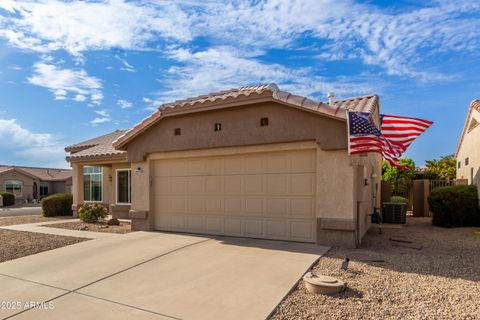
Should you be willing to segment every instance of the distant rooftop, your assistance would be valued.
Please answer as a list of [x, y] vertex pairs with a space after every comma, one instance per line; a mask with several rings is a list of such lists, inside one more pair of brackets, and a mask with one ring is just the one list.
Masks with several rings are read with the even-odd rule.
[[61, 181], [69, 179], [72, 175], [72, 171], [73, 170], [69, 169], [47, 168], [35, 167], [15, 166], [11, 165], [0, 165], [0, 174], [9, 171], [17, 169], [19, 171], [24, 172], [41, 180], [46, 181]]

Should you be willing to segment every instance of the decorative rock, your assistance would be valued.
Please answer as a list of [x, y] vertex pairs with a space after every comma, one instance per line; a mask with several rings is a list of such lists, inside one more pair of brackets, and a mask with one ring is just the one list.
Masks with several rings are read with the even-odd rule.
[[107, 225], [111, 226], [114, 225], [120, 225], [120, 221], [116, 218], [111, 218], [113, 219], [109, 219], [107, 222]]
[[89, 229], [88, 226], [84, 225], [86, 226], [84, 226], [78, 229], [81, 231], [85, 231]]
[[335, 294], [344, 291], [346, 288], [346, 283], [338, 279], [328, 276], [324, 276], [322, 275], [318, 276], [306, 275], [304, 278], [307, 290], [311, 293], [317, 293], [330, 295], [331, 294]]

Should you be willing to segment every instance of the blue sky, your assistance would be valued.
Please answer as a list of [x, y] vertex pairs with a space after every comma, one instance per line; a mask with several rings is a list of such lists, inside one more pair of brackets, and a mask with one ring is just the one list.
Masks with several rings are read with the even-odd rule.
[[244, 85], [274, 82], [283, 90], [325, 101], [327, 91], [334, 91], [339, 98], [376, 93], [380, 96], [382, 113], [419, 117], [434, 121], [434, 125], [410, 147], [406, 155], [412, 157], [420, 166], [426, 160], [454, 153], [470, 100], [480, 97], [480, 3], [476, 1], [352, 1], [348, 0], [202, 1], [55, 1], [20, 1], [0, 0], [0, 164], [68, 167], [62, 147], [120, 128], [129, 128], [152, 112], [160, 103]]

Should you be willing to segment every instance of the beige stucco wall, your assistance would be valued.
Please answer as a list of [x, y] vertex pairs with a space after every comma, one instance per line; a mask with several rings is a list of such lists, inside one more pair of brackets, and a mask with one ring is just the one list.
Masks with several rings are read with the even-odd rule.
[[[167, 117], [161, 120], [146, 131], [138, 136], [127, 145], [128, 157], [130, 161], [143, 161], [148, 154], [159, 152], [200, 149], [235, 146], [264, 144], [313, 140], [317, 141], [322, 149], [346, 149], [347, 145], [346, 121], [334, 119], [289, 107], [277, 103], [269, 102], [260, 104]], [[260, 119], [264, 117], [269, 117], [269, 125], [265, 127], [260, 127]], [[214, 123], [222, 123], [222, 130], [218, 132], [214, 131]], [[181, 128], [181, 136], [174, 136], [174, 128]]]
[[[457, 179], [468, 179], [468, 184], [475, 184], [480, 187], [480, 125], [479, 125], [470, 131], [466, 131], [461, 145], [456, 157], [457, 163]], [[475, 119], [480, 123], [480, 113], [476, 109], [472, 108], [470, 119], [468, 119], [467, 130], [473, 117]], [[469, 165], [465, 164], [465, 158], [469, 158]], [[473, 182], [471, 171], [473, 168]], [[458, 168], [458, 162], [460, 162], [460, 168]]]
[[39, 187], [39, 179], [34, 179], [28, 176], [16, 171], [8, 171], [0, 175], [0, 192], [5, 192], [5, 185], [6, 181], [11, 180], [17, 180], [23, 182], [22, 191], [22, 196], [15, 199], [18, 200], [22, 200], [26, 199], [31, 200], [33, 199], [33, 183], [36, 182]]

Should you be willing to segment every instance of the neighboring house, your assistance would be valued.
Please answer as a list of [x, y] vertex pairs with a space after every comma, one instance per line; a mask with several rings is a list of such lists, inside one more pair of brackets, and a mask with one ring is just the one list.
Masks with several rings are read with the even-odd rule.
[[377, 96], [360, 97], [323, 103], [281, 91], [273, 84], [265, 85], [244, 87], [177, 101], [163, 105], [149, 117], [128, 131], [117, 131], [66, 148], [74, 173], [73, 177], [74, 213], [84, 202], [97, 202], [107, 204], [114, 216], [131, 218], [133, 230], [159, 230], [273, 239], [353, 246], [358, 245], [370, 225], [370, 215], [374, 206], [379, 206], [379, 180], [381, 176], [381, 156], [373, 153], [348, 156], [346, 109], [373, 113], [377, 122], [379, 113], [379, 100]]
[[72, 170], [68, 169], [41, 168], [33, 167], [25, 167], [0, 165], [0, 192], [9, 192], [14, 194], [17, 200], [26, 200], [30, 201], [34, 199], [38, 200], [48, 195], [58, 193], [71, 193], [72, 177]]
[[480, 100], [473, 100], [469, 107], [466, 119], [455, 155], [455, 158], [457, 162], [457, 180], [468, 180], [468, 184], [475, 184], [480, 187], [480, 178], [479, 174], [480, 162], [480, 130], [479, 126], [480, 120]]

